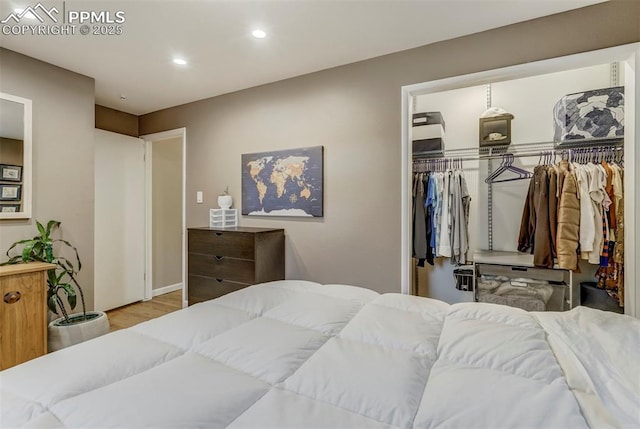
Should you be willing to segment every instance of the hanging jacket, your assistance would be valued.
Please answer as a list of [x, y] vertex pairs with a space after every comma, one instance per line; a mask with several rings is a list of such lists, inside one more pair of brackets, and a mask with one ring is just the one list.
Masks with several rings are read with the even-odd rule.
[[534, 264], [536, 267], [553, 268], [552, 242], [550, 225], [549, 220], [549, 183], [548, 170], [546, 166], [539, 166], [534, 169], [534, 175], [531, 179], [529, 190], [525, 203], [518, 242], [518, 250], [523, 252], [530, 251], [534, 256]]
[[578, 188], [576, 178], [573, 172], [569, 171], [569, 167], [567, 161], [562, 161], [560, 165], [560, 174], [564, 175], [562, 190], [559, 202], [557, 236], [557, 255], [559, 268], [573, 270], [577, 270], [578, 262], [577, 252], [579, 240], [580, 218], [580, 205], [578, 195]]
[[556, 250], [557, 224], [558, 199], [558, 195], [556, 191], [557, 187], [557, 173], [554, 166], [549, 166], [547, 169], [549, 180], [548, 198], [549, 204], [548, 208], [549, 214], [549, 220], [551, 244], [552, 259], [557, 256]]
[[426, 228], [425, 209], [424, 205], [425, 201], [425, 192], [423, 179], [424, 175], [422, 172], [418, 174], [414, 175], [413, 194], [414, 201], [413, 204], [413, 256], [419, 260], [419, 266], [423, 266], [426, 258], [427, 247], [426, 236]]
[[593, 207], [589, 191], [590, 182], [589, 181], [589, 174], [586, 168], [582, 165], [575, 163], [573, 165], [576, 176], [579, 193], [580, 216], [579, 240], [582, 259], [588, 259], [588, 254], [594, 250], [593, 245], [595, 238], [595, 229]]
[[533, 249], [533, 240], [535, 229], [534, 198], [534, 194], [535, 182], [534, 178], [531, 178], [523, 209], [520, 230], [518, 238], [518, 251], [525, 252]]

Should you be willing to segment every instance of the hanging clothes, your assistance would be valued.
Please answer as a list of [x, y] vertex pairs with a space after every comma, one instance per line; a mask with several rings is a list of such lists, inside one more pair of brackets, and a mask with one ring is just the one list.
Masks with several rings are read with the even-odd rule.
[[518, 250], [522, 252], [528, 251], [534, 255], [534, 263], [535, 267], [553, 268], [553, 263], [551, 231], [549, 220], [549, 185], [548, 168], [545, 166], [537, 166], [534, 170], [534, 174], [531, 180], [527, 197], [525, 203], [518, 241]]
[[551, 254], [552, 260], [557, 257], [557, 245], [556, 241], [557, 231], [557, 218], [559, 194], [557, 191], [557, 177], [558, 173], [555, 166], [548, 166], [547, 171], [547, 175], [549, 180], [549, 184], [547, 192], [548, 194], [548, 214], [551, 242]]
[[451, 199], [451, 170], [447, 170], [444, 174], [442, 202], [440, 224], [440, 233], [439, 242], [437, 250], [437, 255], [445, 257], [451, 257], [451, 243], [450, 239], [451, 223], [451, 205], [450, 207]]
[[425, 211], [424, 207], [426, 198], [423, 179], [424, 173], [414, 174], [413, 189], [413, 256], [419, 260], [418, 265], [423, 267], [427, 252], [426, 233], [426, 226]]
[[580, 202], [580, 226], [579, 231], [580, 241], [581, 259], [588, 259], [589, 253], [593, 251], [595, 236], [594, 211], [589, 192], [590, 181], [590, 177], [584, 165], [573, 163], [572, 165], [575, 172], [578, 186], [578, 195]]
[[558, 214], [557, 239], [557, 252], [558, 266], [563, 269], [576, 270], [578, 266], [578, 259], [577, 255], [579, 240], [579, 231], [580, 209], [578, 197], [578, 188], [575, 173], [570, 169], [570, 165], [567, 161], [562, 161], [559, 169], [564, 175], [563, 185], [560, 200]]
[[430, 265], [434, 265], [434, 255], [433, 248], [434, 238], [433, 240], [434, 227], [433, 223], [434, 219], [433, 213], [435, 197], [435, 182], [433, 174], [428, 174], [426, 180], [426, 185], [427, 192], [425, 206], [426, 230], [426, 243], [427, 245], [426, 260]]
[[435, 181], [436, 189], [435, 187], [436, 199], [435, 197], [436, 202], [434, 212], [434, 225], [432, 239], [432, 246], [435, 258], [441, 256], [438, 250], [440, 243], [440, 234], [442, 223], [442, 207], [443, 199], [444, 177], [444, 173], [438, 171], [435, 175]]
[[[603, 155], [603, 150], [588, 152], [582, 150], [578, 155], [579, 160], [570, 163], [564, 159], [556, 166], [539, 166], [535, 168], [525, 200], [518, 242], [518, 250], [531, 252], [534, 256], [534, 266], [552, 268], [555, 260], [559, 268], [577, 271], [579, 258], [599, 267], [595, 274], [598, 287], [605, 289], [612, 298], [616, 299], [620, 307], [624, 306], [624, 194], [623, 183], [624, 167]], [[546, 194], [548, 207], [540, 196]], [[547, 246], [547, 231], [552, 245]]]
[[451, 241], [452, 245], [452, 262], [459, 265], [466, 264], [467, 255], [469, 247], [468, 244], [468, 221], [470, 202], [471, 199], [464, 176], [461, 171], [455, 171], [453, 176], [452, 199], [453, 200]]
[[623, 254], [624, 232], [624, 211], [619, 209], [624, 205], [623, 200], [622, 169], [616, 165], [603, 162], [602, 166], [607, 174], [607, 178], [604, 190], [610, 202], [607, 209], [606, 203], [604, 207], [606, 217], [603, 217], [603, 226], [606, 220], [606, 229], [603, 233], [608, 239], [605, 243], [600, 260], [600, 267], [596, 273], [598, 287], [605, 289], [610, 296], [617, 301], [620, 307], [624, 307], [624, 258]]
[[455, 265], [466, 264], [469, 247], [469, 231], [468, 227], [470, 206], [471, 199], [464, 174], [460, 169], [447, 168], [444, 172], [440, 171], [415, 172], [413, 178], [413, 256], [418, 259], [418, 265], [423, 267], [425, 261], [433, 266], [435, 257], [449, 257]]

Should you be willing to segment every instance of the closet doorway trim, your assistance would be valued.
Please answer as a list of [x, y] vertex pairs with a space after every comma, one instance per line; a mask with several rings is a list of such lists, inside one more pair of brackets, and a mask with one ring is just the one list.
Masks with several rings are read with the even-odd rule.
[[[640, 133], [637, 128], [640, 123], [640, 42], [604, 49], [486, 71], [405, 86], [401, 87], [401, 114], [402, 118], [401, 141], [401, 196], [402, 200], [401, 221], [401, 293], [408, 294], [410, 289], [411, 245], [410, 235], [411, 213], [411, 191], [410, 187], [411, 163], [411, 143], [409, 139], [410, 118], [413, 113], [413, 101], [415, 96], [529, 77], [619, 61], [621, 67], [625, 68], [626, 105], [627, 109], [625, 148], [625, 164], [633, 166], [625, 176], [625, 183], [638, 183], [640, 179], [640, 157], [636, 156], [635, 146], [640, 146]], [[635, 244], [626, 246], [625, 267], [626, 313], [636, 317], [640, 316], [640, 292], [635, 289], [637, 282], [637, 271], [634, 263], [640, 255], [640, 244], [633, 239], [636, 229], [640, 229], [640, 200], [636, 201], [635, 192], [625, 193], [626, 221], [625, 226], [627, 242]]]

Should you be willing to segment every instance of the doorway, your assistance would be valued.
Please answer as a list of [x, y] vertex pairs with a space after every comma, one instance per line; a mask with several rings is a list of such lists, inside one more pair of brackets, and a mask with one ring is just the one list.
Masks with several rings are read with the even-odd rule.
[[145, 142], [145, 216], [146, 223], [145, 239], [145, 300], [178, 290], [182, 290], [182, 306], [186, 307], [185, 266], [186, 259], [185, 222], [186, 148], [186, 128], [142, 136]]
[[[526, 64], [402, 87], [402, 166], [401, 192], [402, 204], [401, 233], [401, 292], [406, 294], [410, 291], [411, 273], [411, 190], [409, 185], [411, 174], [411, 143], [409, 139], [409, 127], [414, 97], [425, 94], [429, 94], [535, 76], [606, 63], [619, 62], [624, 71], [625, 101], [626, 116], [624, 149], [625, 153], [625, 165], [632, 165], [625, 174], [625, 189], [633, 190], [638, 177], [638, 167], [640, 159], [634, 153], [639, 138], [636, 128], [639, 121], [637, 107], [640, 103], [640, 93], [637, 83], [640, 79], [640, 43], [627, 45]], [[640, 293], [635, 289], [637, 274], [635, 264], [640, 244], [633, 239], [637, 226], [640, 222], [640, 213], [632, 209], [637, 205], [635, 192], [625, 192], [625, 241], [630, 244], [625, 247], [625, 312], [633, 316], [638, 316], [640, 312]]]

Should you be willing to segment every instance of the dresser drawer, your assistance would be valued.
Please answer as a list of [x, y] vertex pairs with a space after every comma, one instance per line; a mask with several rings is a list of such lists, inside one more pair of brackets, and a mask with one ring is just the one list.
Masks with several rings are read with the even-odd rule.
[[254, 234], [239, 232], [235, 232], [196, 230], [189, 230], [188, 241], [189, 252], [218, 256], [225, 256], [237, 258], [254, 260]]
[[222, 256], [214, 256], [189, 253], [188, 258], [188, 270], [189, 274], [220, 279], [227, 280], [249, 284], [253, 284], [255, 280], [255, 265], [254, 261], [238, 259]]
[[188, 287], [189, 305], [200, 302], [220, 297], [225, 294], [230, 293], [244, 288], [250, 285], [244, 283], [193, 275], [188, 275]]

